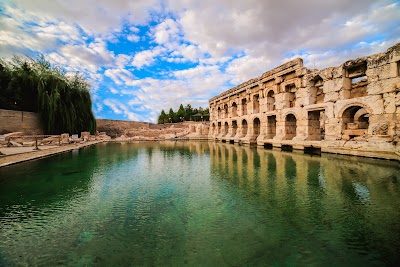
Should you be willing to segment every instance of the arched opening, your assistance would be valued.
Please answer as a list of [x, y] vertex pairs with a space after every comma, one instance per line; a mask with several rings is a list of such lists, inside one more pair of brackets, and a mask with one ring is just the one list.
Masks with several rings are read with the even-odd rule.
[[237, 115], [237, 105], [234, 101], [232, 104], [232, 117], [236, 117]]
[[237, 128], [238, 126], [237, 125], [237, 121], [232, 121], [232, 136], [235, 136], [237, 132]]
[[296, 118], [293, 114], [289, 114], [286, 116], [285, 123], [285, 139], [288, 140], [292, 140], [296, 135], [297, 122]]
[[346, 109], [343, 113], [342, 118], [342, 126], [343, 132], [344, 134], [349, 136], [350, 140], [353, 137], [360, 136], [364, 136], [367, 134], [367, 130], [369, 126], [369, 114], [367, 110], [363, 107], [361, 106], [351, 106]]
[[242, 133], [241, 137], [245, 137], [247, 134], [248, 127], [247, 122], [248, 121], [244, 120], [242, 122]]
[[324, 139], [325, 135], [325, 110], [321, 109], [323, 110], [320, 110], [308, 111], [308, 140], [312, 140], [319, 141]]
[[211, 131], [211, 135], [214, 135], [215, 133], [215, 125], [214, 122], [211, 126], [211, 130], [210, 128]]
[[271, 111], [275, 110], [275, 100], [274, 91], [272, 90], [270, 90], [267, 95], [267, 111]]
[[217, 134], [220, 134], [221, 132], [221, 122], [218, 122]]
[[224, 130], [223, 134], [226, 135], [228, 134], [228, 131], [229, 127], [228, 122], [225, 122], [224, 126]]
[[260, 122], [259, 118], [255, 118], [253, 122], [253, 134], [255, 137], [256, 139], [260, 134]]
[[247, 115], [247, 101], [245, 97], [243, 100], [242, 98], [242, 115]]
[[219, 106], [217, 111], [218, 113], [217, 112], [218, 115], [218, 119], [221, 119], [221, 109]]
[[272, 116], [268, 116], [267, 127], [267, 133], [266, 135], [267, 139], [271, 139], [275, 137], [276, 133], [276, 116], [274, 115]]
[[259, 95], [257, 94], [253, 96], [253, 113], [259, 113], [260, 110], [259, 109], [260, 106], [259, 101]]
[[226, 103], [224, 106], [224, 118], [228, 118], [228, 106]]

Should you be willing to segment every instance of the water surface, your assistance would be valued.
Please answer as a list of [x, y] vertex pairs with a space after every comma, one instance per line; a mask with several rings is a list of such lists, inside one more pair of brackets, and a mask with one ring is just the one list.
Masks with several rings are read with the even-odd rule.
[[193, 265], [232, 266], [246, 265], [291, 266], [295, 265], [334, 266], [393, 266], [400, 262], [400, 171], [398, 163], [386, 161], [326, 155], [319, 157], [225, 144], [201, 142], [167, 142], [159, 143], [102, 144], [40, 160], [28, 162], [0, 169], [0, 266], [84, 266]]

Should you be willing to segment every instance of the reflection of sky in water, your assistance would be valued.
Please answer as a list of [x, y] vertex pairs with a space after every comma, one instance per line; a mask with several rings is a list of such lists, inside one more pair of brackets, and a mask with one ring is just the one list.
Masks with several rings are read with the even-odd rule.
[[370, 193], [367, 186], [359, 183], [353, 183], [354, 190], [359, 199], [363, 204], [368, 204], [366, 203], [370, 202]]

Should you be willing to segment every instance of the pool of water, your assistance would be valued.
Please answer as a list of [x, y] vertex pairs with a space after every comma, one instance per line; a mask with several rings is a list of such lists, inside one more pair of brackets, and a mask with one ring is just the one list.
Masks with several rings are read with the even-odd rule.
[[395, 265], [400, 262], [400, 169], [398, 163], [386, 161], [325, 155], [319, 157], [225, 144], [201, 142], [166, 142], [158, 143], [102, 144], [40, 160], [28, 162], [0, 169], [0, 266], [90, 266], [187, 265], [221, 266], [256, 265], [289, 266], [297, 265], [332, 266], [370, 266]]

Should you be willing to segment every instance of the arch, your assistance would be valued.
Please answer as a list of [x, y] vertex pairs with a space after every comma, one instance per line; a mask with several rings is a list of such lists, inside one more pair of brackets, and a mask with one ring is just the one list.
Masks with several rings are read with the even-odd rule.
[[232, 111], [232, 117], [236, 117], [237, 115], [237, 106], [236, 102], [233, 102], [232, 105], [232, 109], [231, 107]]
[[211, 135], [212, 135], [216, 134], [214, 133], [215, 129], [215, 123], [212, 123], [211, 128]]
[[271, 111], [275, 110], [275, 94], [274, 90], [269, 90], [267, 94], [267, 111]]
[[288, 113], [285, 118], [285, 140], [291, 140], [296, 136], [297, 132], [297, 121], [296, 116], [292, 113]]
[[228, 122], [225, 122], [223, 130], [223, 134], [226, 135], [228, 134], [228, 131], [229, 127]]
[[260, 109], [259, 98], [259, 94], [255, 94], [254, 96], [253, 94], [253, 114], [255, 113], [259, 113]]
[[219, 106], [217, 111], [218, 119], [221, 119], [221, 109]]
[[223, 107], [224, 111], [224, 118], [228, 118], [228, 105], [226, 104], [225, 103]]
[[221, 122], [218, 122], [217, 134], [220, 134], [221, 132]]
[[276, 135], [276, 115], [272, 115], [267, 117], [267, 136], [266, 134], [267, 139], [271, 139], [275, 137]]
[[244, 98], [242, 100], [242, 115], [247, 115], [247, 100], [248, 99]]
[[232, 121], [232, 136], [235, 136], [237, 132], [238, 124], [237, 126], [237, 121], [235, 120], [236, 121]]
[[255, 137], [256, 139], [260, 134], [260, 119], [256, 117], [255, 119], [254, 117], [253, 124], [253, 134]]
[[248, 125], [246, 120], [244, 118], [242, 121], [242, 133], [241, 137], [245, 137], [247, 135]]
[[342, 123], [342, 129], [343, 131], [350, 130], [351, 132], [345, 134], [347, 134], [351, 136], [357, 136], [366, 134], [365, 130], [368, 129], [369, 125], [369, 114], [370, 114], [364, 106], [358, 105], [351, 105], [344, 110], [341, 117], [340, 116]]
[[372, 114], [373, 113], [371, 108], [367, 105], [363, 103], [359, 102], [355, 102], [348, 104], [341, 108], [341, 109], [338, 113], [338, 118], [342, 118], [343, 117], [343, 113], [350, 107], [355, 106], [360, 106], [364, 108], [365, 108], [366, 111], [370, 114]]

